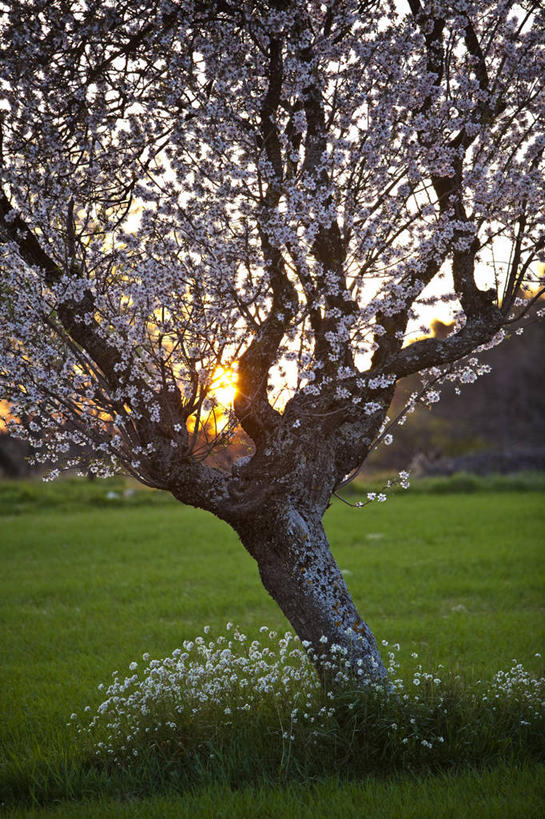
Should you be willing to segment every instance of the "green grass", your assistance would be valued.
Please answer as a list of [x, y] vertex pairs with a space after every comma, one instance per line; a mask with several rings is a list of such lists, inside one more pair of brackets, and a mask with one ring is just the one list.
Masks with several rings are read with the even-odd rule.
[[325, 816], [335, 819], [370, 817], [376, 819], [502, 819], [542, 819], [544, 803], [543, 792], [543, 766], [531, 765], [520, 768], [502, 764], [491, 771], [477, 772], [473, 771], [428, 777], [396, 778], [386, 781], [373, 779], [360, 783], [331, 779], [309, 785], [292, 783], [284, 788], [246, 788], [236, 791], [222, 785], [212, 786], [183, 796], [169, 795], [140, 800], [126, 794], [125, 800], [103, 799], [62, 804], [52, 808], [16, 809], [10, 813], [11, 819], [39, 819], [43, 817], [74, 819], [191, 819], [254, 819], [320, 819]]
[[[494, 474], [483, 476], [461, 472], [448, 476], [425, 477], [411, 480], [411, 494], [445, 494], [449, 495], [453, 494], [515, 492], [545, 492], [545, 472], [525, 471], [517, 473], [507, 474]], [[377, 475], [372, 483], [367, 479], [360, 477], [340, 491], [341, 496], [376, 490], [381, 482], [381, 478]], [[391, 486], [390, 492], [399, 494], [405, 492], [398, 483]], [[382, 478], [383, 482], [387, 482], [391, 475], [386, 473]]]
[[[65, 724], [70, 713], [101, 701], [95, 686], [145, 651], [163, 657], [208, 624], [221, 631], [228, 619], [239, 623], [250, 636], [264, 623], [284, 629], [286, 622], [260, 585], [255, 565], [228, 528], [205, 513], [184, 507], [154, 493], [137, 493], [124, 498], [122, 485], [71, 482], [43, 488], [36, 484], [0, 485], [1, 534], [0, 619], [2, 744], [6, 757], [2, 773], [23, 799], [47, 790], [61, 798], [81, 799], [85, 792], [98, 802], [72, 811], [61, 807], [50, 815], [112, 816], [185, 815], [175, 797], [118, 807], [111, 796], [130, 797], [129, 780], [84, 779], [83, 792], [77, 743]], [[379, 639], [401, 642], [404, 649], [418, 651], [425, 668], [440, 662], [471, 680], [510, 666], [513, 657], [527, 663], [544, 645], [543, 595], [545, 507], [542, 493], [503, 489], [439, 494], [419, 492], [395, 496], [387, 503], [356, 511], [334, 503], [325, 522], [337, 557], [358, 605]], [[244, 799], [267, 806], [285, 798], [289, 810], [254, 815], [300, 815], [298, 804], [317, 799], [313, 815], [319, 815], [323, 801], [351, 816], [360, 798], [393, 805], [391, 813], [369, 815], [461, 815], [430, 813], [439, 792], [463, 805], [468, 793], [488, 792], [492, 812], [473, 813], [480, 816], [538, 816], [525, 809], [534, 804], [541, 767], [512, 765], [503, 774], [512, 785], [504, 812], [493, 812], [494, 774], [469, 773], [454, 780], [426, 779], [419, 813], [399, 813], [394, 805], [406, 805], [401, 793], [416, 786], [412, 781], [394, 785], [375, 781], [363, 786], [323, 783], [310, 790], [289, 785], [288, 791], [243, 790], [228, 798], [214, 789], [192, 795], [195, 816], [220, 815], [212, 807], [232, 802], [232, 815], [244, 815]]]
[[[96, 509], [114, 509], [179, 505], [168, 493], [145, 489], [134, 481], [117, 478], [89, 482], [73, 478], [67, 478], [49, 483], [44, 483], [38, 480], [0, 482], [0, 516], [12, 516], [47, 510], [70, 511]], [[492, 475], [484, 477], [460, 472], [448, 477], [421, 478], [412, 481], [411, 495], [421, 495], [521, 492], [545, 492], [545, 472], [523, 472], [509, 475]], [[364, 495], [369, 491], [378, 491], [392, 475], [388, 474], [360, 477], [340, 491], [339, 495], [351, 499]], [[389, 490], [389, 494], [403, 494], [404, 490], [395, 484]]]

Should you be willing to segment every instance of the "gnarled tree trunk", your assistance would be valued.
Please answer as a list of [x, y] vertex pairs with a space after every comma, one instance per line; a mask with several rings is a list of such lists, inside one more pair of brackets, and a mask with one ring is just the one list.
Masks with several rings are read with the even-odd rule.
[[320, 659], [334, 644], [344, 648], [353, 673], [363, 679], [380, 679], [387, 675], [372, 632], [359, 614], [331, 551], [322, 523], [322, 516], [319, 510], [308, 510], [287, 501], [284, 505], [276, 501], [235, 525], [244, 546], [257, 562], [261, 579], [266, 589], [280, 607], [302, 641], [308, 641], [316, 656], [316, 663], [323, 679], [331, 679], [331, 672]]

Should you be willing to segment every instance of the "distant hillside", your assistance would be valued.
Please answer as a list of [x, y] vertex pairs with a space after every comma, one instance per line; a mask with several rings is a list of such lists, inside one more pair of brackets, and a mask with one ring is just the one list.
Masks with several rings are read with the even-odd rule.
[[[473, 384], [463, 386], [459, 396], [450, 385], [442, 387], [441, 400], [430, 409], [419, 407], [406, 423], [394, 432], [394, 444], [388, 447], [383, 445], [369, 458], [368, 466], [372, 469], [400, 469], [417, 459], [433, 462], [440, 458], [460, 456], [472, 452], [495, 450], [503, 453], [530, 452], [545, 448], [545, 322], [535, 322], [525, 330], [523, 337], [514, 335], [495, 348], [479, 355], [479, 360], [491, 364], [492, 372], [482, 376]], [[391, 418], [401, 409], [407, 396], [420, 388], [420, 382], [416, 377], [400, 381], [391, 414]], [[450, 329], [437, 321], [434, 327], [436, 335], [443, 335]]]

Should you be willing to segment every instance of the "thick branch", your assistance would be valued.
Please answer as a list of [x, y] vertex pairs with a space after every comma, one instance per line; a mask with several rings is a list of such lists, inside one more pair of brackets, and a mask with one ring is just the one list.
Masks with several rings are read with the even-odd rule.
[[[76, 305], [72, 302], [60, 302], [57, 309], [58, 315], [67, 334], [87, 352], [108, 379], [115, 378], [114, 366], [120, 361], [119, 352], [99, 335], [98, 326], [94, 320], [90, 324], [84, 321], [83, 316], [94, 313], [94, 302], [91, 292], [86, 288], [83, 298]], [[31, 266], [43, 271], [46, 284], [51, 288], [61, 280], [63, 273], [62, 269], [48, 254], [25, 222], [14, 212], [8, 199], [2, 191], [0, 195], [0, 223], [2, 231], [7, 239], [15, 243], [22, 258]]]
[[[313, 328], [315, 332], [317, 357], [324, 362], [325, 366], [320, 373], [321, 377], [326, 376], [329, 369], [335, 369], [339, 362], [330, 367], [330, 354], [339, 355], [328, 340], [329, 335], [338, 336], [338, 318], [333, 318], [331, 314], [348, 317], [357, 315], [357, 307], [348, 291], [343, 267], [346, 256], [346, 250], [337, 220], [333, 216], [329, 225], [321, 224], [312, 247], [312, 253], [323, 269], [322, 292], [326, 308], [326, 313], [323, 321], [313, 320]], [[305, 156], [302, 171], [314, 178], [317, 194], [321, 191], [327, 192], [330, 186], [330, 178], [324, 163], [327, 147], [327, 130], [321, 89], [318, 84], [317, 72], [314, 72], [314, 80], [304, 90], [304, 107], [307, 124], [307, 133], [305, 141]], [[341, 362], [345, 366], [353, 367], [353, 358], [349, 343], [343, 343]], [[309, 47], [300, 52], [304, 62], [311, 63], [315, 56]], [[330, 191], [325, 196], [323, 204], [324, 209], [332, 209], [334, 202]]]
[[390, 365], [398, 379], [431, 367], [435, 367], [454, 362], [469, 354], [479, 346], [490, 341], [502, 327], [503, 317], [500, 310], [489, 302], [480, 312], [467, 320], [466, 324], [459, 332], [444, 339], [428, 338], [414, 343], [404, 348], [400, 352], [393, 360]]
[[[54, 327], [57, 333], [66, 333], [67, 341], [72, 341], [88, 355], [98, 370], [97, 377], [103, 376], [105, 382], [110, 389], [117, 389], [125, 377], [138, 385], [139, 393], [144, 393], [143, 385], [134, 375], [129, 364], [123, 363], [120, 351], [104, 337], [95, 317], [95, 302], [91, 289], [87, 286], [78, 301], [57, 299], [56, 312], [60, 326]], [[47, 285], [52, 288], [62, 281], [63, 270], [44, 249], [24, 220], [14, 212], [7, 197], [0, 192], [0, 228], [5, 238], [14, 243], [24, 261], [31, 266], [42, 271]], [[162, 421], [168, 423], [183, 417], [183, 408], [178, 391], [164, 392], [160, 397]], [[142, 416], [138, 424], [138, 432], [145, 443], [153, 439], [161, 429], [161, 424], [147, 419], [146, 406], [138, 406]], [[70, 269], [70, 276], [77, 277], [79, 271], [73, 260]], [[111, 409], [121, 410], [123, 402], [112, 402]], [[49, 316], [43, 316], [44, 323], [54, 326]]]
[[61, 271], [57, 264], [50, 258], [27, 225], [14, 210], [4, 192], [0, 190], [0, 223], [2, 231], [7, 240], [15, 243], [21, 256], [29, 265], [40, 268], [44, 272], [47, 284], [50, 286], [61, 277]]
[[268, 374], [276, 358], [280, 344], [298, 304], [297, 294], [287, 275], [281, 252], [270, 240], [268, 222], [275, 213], [279, 202], [282, 167], [280, 142], [275, 118], [281, 95], [283, 70], [281, 41], [271, 37], [269, 49], [268, 84], [261, 111], [262, 148], [275, 174], [275, 178], [269, 181], [267, 192], [265, 196], [260, 229], [260, 237], [264, 257], [269, 270], [272, 299], [270, 312], [246, 351], [239, 360], [237, 392], [234, 403], [234, 409], [244, 429], [257, 444], [263, 440], [267, 430], [273, 427], [279, 418], [279, 414], [271, 406], [267, 397]]

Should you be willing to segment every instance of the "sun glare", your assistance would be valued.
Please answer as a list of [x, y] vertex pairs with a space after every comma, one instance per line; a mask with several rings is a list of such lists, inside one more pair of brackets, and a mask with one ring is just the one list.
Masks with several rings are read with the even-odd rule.
[[215, 371], [211, 386], [211, 392], [220, 405], [226, 408], [230, 408], [232, 406], [236, 392], [237, 376], [236, 372], [230, 369], [226, 369], [219, 365]]

